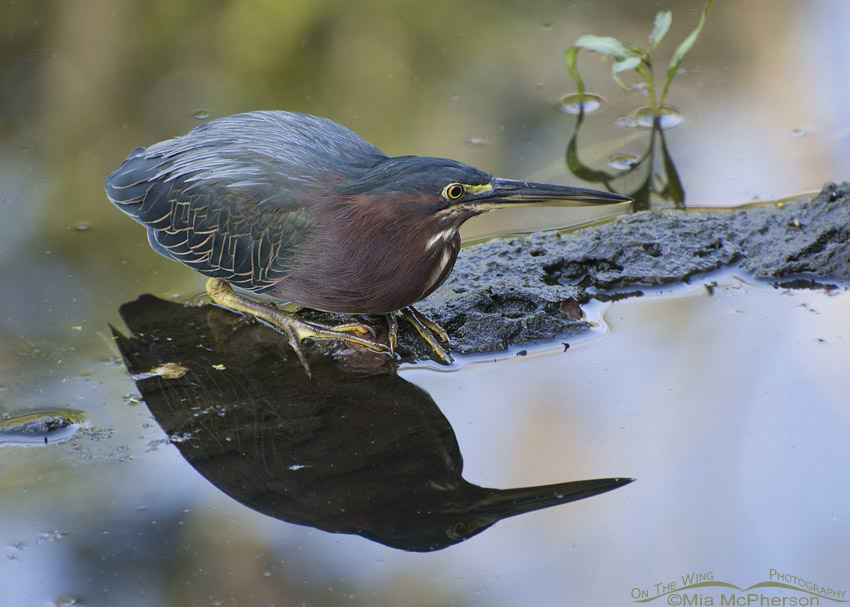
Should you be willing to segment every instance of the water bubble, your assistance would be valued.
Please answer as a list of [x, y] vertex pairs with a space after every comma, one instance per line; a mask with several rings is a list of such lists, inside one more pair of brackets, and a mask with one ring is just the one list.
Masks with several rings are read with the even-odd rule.
[[209, 119], [211, 115], [209, 111], [203, 110], [199, 110], [195, 112], [194, 111], [193, 117], [196, 119], [201, 121]]
[[563, 113], [575, 115], [580, 114], [583, 108], [584, 113], [591, 113], [597, 111], [603, 107], [605, 103], [604, 97], [591, 93], [585, 93], [583, 102], [579, 93], [572, 93], [561, 98], [557, 105], [557, 109]]
[[89, 230], [90, 229], [90, 225], [86, 223], [80, 223], [75, 226], [75, 230], [79, 232], [84, 232]]
[[677, 108], [670, 106], [663, 106], [657, 114], [653, 110], [650, 106], [639, 108], [627, 116], [617, 120], [617, 125], [633, 128], [652, 128], [657, 117], [660, 128], [664, 130], [676, 127], [682, 122], [683, 118], [680, 112]]
[[628, 170], [633, 168], [640, 163], [640, 159], [638, 155], [624, 152], [622, 153], [615, 154], [609, 157], [608, 162], [609, 166], [617, 170]]

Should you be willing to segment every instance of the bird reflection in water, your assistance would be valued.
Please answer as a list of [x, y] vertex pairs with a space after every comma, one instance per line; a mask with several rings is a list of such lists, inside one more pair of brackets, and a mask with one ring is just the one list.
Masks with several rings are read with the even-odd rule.
[[[127, 338], [112, 328], [122, 356], [152, 414], [190, 464], [217, 487], [246, 506], [275, 518], [332, 532], [356, 534], [392, 547], [412, 551], [434, 551], [468, 539], [504, 518], [593, 496], [625, 485], [633, 479], [609, 478], [503, 490], [479, 487], [462, 479], [462, 456], [451, 425], [427, 393], [392, 372], [364, 376], [341, 370], [329, 357], [313, 356], [313, 381], [302, 372], [300, 362], [286, 353], [274, 330], [254, 323], [233, 331], [237, 318], [218, 308], [185, 306], [146, 295], [121, 307], [120, 313], [131, 333]], [[161, 368], [180, 369], [178, 374], [149, 373]]]

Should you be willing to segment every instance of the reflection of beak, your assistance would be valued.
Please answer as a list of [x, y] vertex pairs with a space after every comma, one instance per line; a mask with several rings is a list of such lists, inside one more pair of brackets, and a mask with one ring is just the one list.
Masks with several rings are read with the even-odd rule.
[[610, 204], [631, 202], [632, 199], [621, 195], [590, 189], [566, 186], [518, 181], [495, 178], [471, 199], [467, 204], [497, 207], [502, 205], [525, 204], [530, 204], [558, 206], [580, 206], [590, 204]]
[[590, 497], [619, 488], [634, 481], [630, 478], [609, 478], [577, 481], [558, 484], [502, 490], [493, 490], [481, 499], [474, 510], [478, 516], [495, 521], [525, 513]]

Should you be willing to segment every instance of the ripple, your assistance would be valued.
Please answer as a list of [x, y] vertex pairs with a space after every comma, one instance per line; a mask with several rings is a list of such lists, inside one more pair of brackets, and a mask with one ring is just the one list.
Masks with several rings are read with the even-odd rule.
[[577, 115], [583, 110], [585, 114], [596, 112], [604, 106], [605, 102], [604, 98], [598, 95], [591, 93], [585, 93], [583, 103], [581, 97], [578, 93], [573, 93], [562, 97], [557, 105], [557, 109], [563, 113]]
[[[638, 109], [625, 117], [620, 118], [617, 122], [618, 125], [633, 128], [652, 128], [656, 117], [655, 113], [651, 107], [647, 106]], [[672, 106], [663, 106], [657, 115], [660, 128], [664, 130], [673, 128], [679, 125], [683, 119], [681, 112], [676, 108]]]
[[609, 166], [617, 170], [628, 170], [633, 168], [640, 163], [640, 159], [638, 155], [631, 153], [618, 153], [609, 157], [608, 162]]

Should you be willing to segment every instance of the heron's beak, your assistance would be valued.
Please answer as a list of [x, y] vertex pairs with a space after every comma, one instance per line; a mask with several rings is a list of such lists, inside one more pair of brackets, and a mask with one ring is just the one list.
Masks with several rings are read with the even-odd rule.
[[474, 509], [479, 516], [495, 521], [525, 513], [590, 497], [619, 488], [634, 481], [630, 478], [608, 478], [578, 481], [549, 485], [501, 490], [492, 490], [480, 500]]
[[581, 206], [591, 204], [611, 204], [632, 202], [631, 198], [617, 194], [590, 189], [567, 186], [510, 180], [495, 178], [488, 184], [480, 189], [469, 203], [476, 205], [482, 205], [490, 208], [518, 204], [557, 206]]

